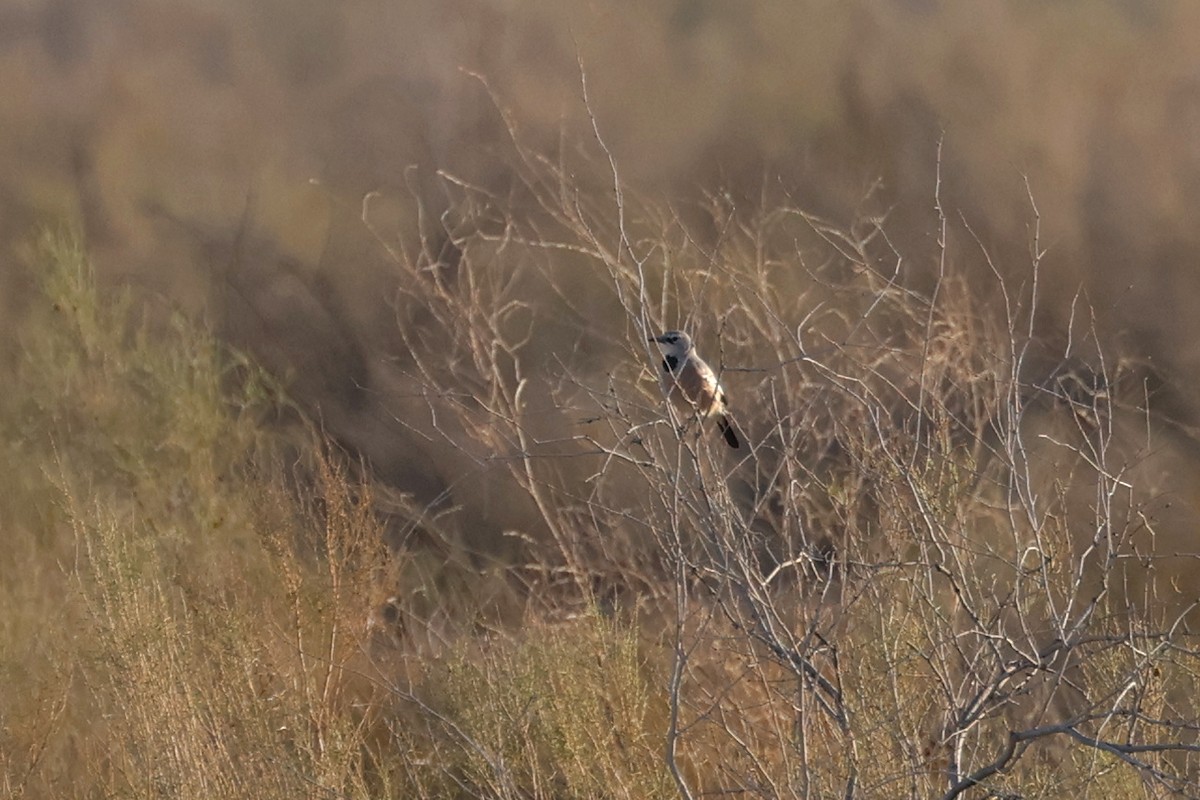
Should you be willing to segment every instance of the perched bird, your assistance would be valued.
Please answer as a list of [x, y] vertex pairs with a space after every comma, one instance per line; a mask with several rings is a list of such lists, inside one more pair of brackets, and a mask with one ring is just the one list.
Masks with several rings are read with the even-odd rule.
[[664, 392], [680, 411], [688, 414], [695, 412], [703, 419], [712, 417], [730, 448], [740, 448], [740, 442], [730, 417], [726, 395], [713, 371], [696, 353], [690, 335], [680, 331], [668, 331], [659, 336], [648, 338], [658, 344], [663, 357], [661, 365], [661, 379]]

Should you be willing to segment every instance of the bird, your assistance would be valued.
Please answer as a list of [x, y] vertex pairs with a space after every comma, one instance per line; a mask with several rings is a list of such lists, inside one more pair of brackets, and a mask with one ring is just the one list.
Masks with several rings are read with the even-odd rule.
[[663, 390], [677, 408], [686, 413], [698, 413], [701, 418], [713, 418], [726, 443], [733, 449], [740, 448], [740, 442], [731, 418], [726, 394], [712, 369], [696, 352], [691, 338], [686, 332], [671, 330], [657, 336], [651, 336], [648, 340], [657, 343], [662, 354], [661, 379]]

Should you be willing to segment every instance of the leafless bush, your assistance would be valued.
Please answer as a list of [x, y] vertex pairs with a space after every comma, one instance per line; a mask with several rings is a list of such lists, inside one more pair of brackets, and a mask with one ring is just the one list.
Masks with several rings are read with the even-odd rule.
[[[1030, 796], [1082, 785], [1110, 796], [1198, 793], [1193, 599], [1158, 579], [1190, 557], [1154, 549], [1164, 488], [1152, 479], [1159, 431], [1136, 367], [1114, 359], [1098, 344], [1083, 301], [1057, 338], [1037, 304], [1043, 257], [1033, 202], [1029, 265], [995, 265], [966, 222], [952, 222], [937, 205], [935, 263], [913, 265], [891, 244], [885, 219], [867, 217], [843, 230], [786, 204], [749, 216], [722, 195], [685, 214], [639, 195], [624, 183], [595, 126], [596, 154], [610, 180], [606, 188], [580, 186], [586, 153], [546, 157], [520, 148], [520, 132], [510, 125], [519, 180], [506, 197], [443, 175], [453, 207], [414, 248], [392, 247], [402, 284], [396, 304], [404, 348], [395, 365], [410, 392], [398, 417], [460, 458], [465, 481], [493, 482], [493, 490], [526, 507], [529, 529], [508, 531], [531, 606], [544, 613], [572, 598], [610, 609], [615, 598], [631, 600], [653, 640], [665, 644], [663, 758], [679, 796], [696, 797], [718, 791], [767, 797]], [[727, 386], [751, 448], [732, 456], [697, 419], [679, 418], [662, 402], [645, 337], [668, 326], [691, 329]], [[498, 794], [515, 794], [504, 753], [457, 729], [508, 788]]]

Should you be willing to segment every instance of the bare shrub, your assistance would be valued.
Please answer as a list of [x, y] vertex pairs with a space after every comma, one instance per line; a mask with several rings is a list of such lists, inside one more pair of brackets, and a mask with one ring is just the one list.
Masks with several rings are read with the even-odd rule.
[[[403, 286], [398, 301], [405, 347], [401, 371], [413, 391], [402, 417], [466, 458], [473, 473], [511, 488], [532, 510], [530, 530], [512, 532], [532, 607], [627, 599], [646, 635], [666, 645], [664, 763], [682, 797], [729, 791], [757, 796], [1028, 796], [1084, 786], [1107, 795], [1197, 793], [1192, 602], [1144, 568], [1168, 555], [1153, 548], [1164, 486], [1151, 479], [1159, 429], [1133, 363], [1113, 359], [1098, 343], [1082, 302], [1059, 336], [1037, 306], [1043, 255], [1031, 203], [1031, 261], [1023, 270], [993, 263], [966, 223], [953, 223], [936, 207], [937, 261], [911, 266], [890, 242], [885, 219], [869, 217], [843, 230], [787, 205], [746, 216], [727, 197], [711, 197], [702, 226], [628, 188], [597, 134], [597, 154], [612, 178], [603, 203], [576, 183], [579, 153], [547, 158], [520, 148], [520, 132], [511, 127], [522, 182], [505, 198], [444, 175], [458, 203], [441, 221], [454, 261], [440, 239], [396, 255]], [[690, 328], [721, 375], [752, 446], [748, 455], [729, 456], [697, 419], [678, 418], [663, 405], [646, 336], [669, 327]], [[514, 777], [512, 753], [459, 733], [489, 753], [489, 768], [540, 797], [566, 789]], [[1191, 569], [1190, 553], [1177, 552], [1162, 574]]]

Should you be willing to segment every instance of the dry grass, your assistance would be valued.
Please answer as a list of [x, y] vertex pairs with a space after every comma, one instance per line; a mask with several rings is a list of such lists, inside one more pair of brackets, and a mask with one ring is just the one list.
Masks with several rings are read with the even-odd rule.
[[[371, 482], [368, 471], [305, 429], [271, 380], [187, 321], [96, 290], [83, 253], [67, 239], [48, 237], [41, 257], [43, 300], [25, 324], [3, 409], [4, 469], [16, 477], [5, 509], [0, 664], [10, 691], [0, 729], [0, 774], [11, 796], [488, 797], [1020, 797], [1197, 795], [1195, 676], [1191, 599], [1169, 584], [1193, 562], [1154, 547], [1162, 499], [1153, 480], [1155, 417], [1127, 387], [1133, 368], [1106, 355], [1082, 321], [1058, 345], [1039, 328], [1037, 239], [1024, 283], [985, 269], [986, 291], [956, 264], [988, 255], [978, 244], [953, 248], [940, 214], [938, 280], [920, 287], [878, 219], [841, 229], [787, 206], [750, 218], [719, 196], [688, 213], [708, 223], [690, 226], [676, 210], [625, 191], [602, 142], [596, 144], [613, 183], [584, 192], [571, 156], [549, 159], [515, 146], [513, 195], [504, 199], [444, 175], [455, 208], [407, 250], [379, 232], [400, 275], [394, 304], [400, 341], [386, 384], [397, 422], [428, 446], [433, 470], [446, 477], [445, 501], [425, 507]], [[730, 390], [750, 447], [731, 454], [694, 419], [663, 419], [646, 332], [691, 327]]]

